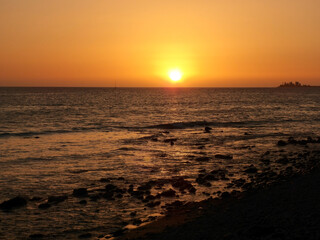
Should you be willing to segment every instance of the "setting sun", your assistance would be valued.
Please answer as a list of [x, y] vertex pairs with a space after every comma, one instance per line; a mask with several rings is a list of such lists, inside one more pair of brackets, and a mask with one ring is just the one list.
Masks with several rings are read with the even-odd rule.
[[178, 81], [182, 78], [182, 74], [180, 70], [173, 70], [169, 71], [169, 76], [172, 81]]

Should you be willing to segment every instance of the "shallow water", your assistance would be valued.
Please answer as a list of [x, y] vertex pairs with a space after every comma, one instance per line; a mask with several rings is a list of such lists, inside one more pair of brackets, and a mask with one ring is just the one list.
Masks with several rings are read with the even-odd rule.
[[[0, 238], [25, 238], [31, 234], [38, 233], [47, 234], [61, 239], [84, 232], [91, 232], [94, 236], [105, 235], [125, 226], [134, 224], [134, 219], [153, 220], [152, 216], [164, 213], [163, 205], [178, 199], [182, 201], [197, 201], [217, 195], [219, 191], [231, 191], [235, 189], [226, 187], [233, 179], [246, 178], [243, 169], [251, 164], [256, 164], [261, 172], [264, 168], [257, 163], [265, 151], [271, 151], [270, 159], [279, 157], [276, 141], [293, 136], [297, 138], [320, 136], [320, 88], [282, 89], [158, 89], [72, 88], [0, 88], [0, 202], [19, 195], [31, 198], [36, 196], [45, 199], [51, 195], [69, 195], [68, 199], [45, 210], [38, 209], [39, 202], [29, 202], [26, 208], [17, 209], [9, 213], [0, 211]], [[171, 178], [177, 176], [182, 176], [197, 188], [196, 194], [182, 193], [178, 197], [162, 199], [160, 206], [149, 208], [142, 202], [126, 194], [122, 198], [111, 200], [99, 199], [96, 203], [89, 200], [86, 205], [79, 204], [79, 199], [71, 196], [73, 189], [83, 187], [93, 190], [105, 187], [106, 183], [100, 182], [100, 178], [109, 178], [112, 184], [126, 188], [132, 183], [135, 187], [150, 180]], [[228, 180], [213, 182], [211, 188], [200, 185], [195, 181], [199, 170], [228, 169]], [[218, 159], [213, 158], [217, 154], [233, 154], [233, 160]], [[195, 161], [200, 156], [213, 157], [207, 162]], [[169, 184], [160, 189], [152, 189], [152, 194], [171, 188]], [[270, 167], [278, 170], [278, 164], [271, 161]], [[204, 131], [206, 126], [213, 128], [209, 134]], [[172, 146], [167, 139], [177, 139]], [[136, 217], [129, 216], [132, 211], [137, 211]], [[293, 147], [290, 152], [304, 151]]]

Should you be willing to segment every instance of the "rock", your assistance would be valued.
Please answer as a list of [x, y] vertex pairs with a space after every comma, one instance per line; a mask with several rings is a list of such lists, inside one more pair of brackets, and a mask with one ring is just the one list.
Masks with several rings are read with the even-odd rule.
[[79, 189], [74, 189], [73, 192], [73, 196], [78, 197], [84, 197], [88, 196], [88, 193], [87, 188], [77, 188]]
[[184, 192], [182, 191], [187, 190], [190, 192], [194, 193], [196, 190], [192, 184], [190, 184], [192, 183], [186, 180], [182, 177], [180, 177], [172, 179], [172, 184], [171, 182], [172, 187], [179, 189], [180, 192]]
[[106, 178], [102, 178], [98, 181], [105, 183], [109, 183], [110, 181], [110, 179]]
[[201, 162], [207, 162], [211, 160], [211, 158], [209, 157], [204, 157], [206, 156], [202, 157], [198, 157], [194, 160]]
[[43, 203], [39, 205], [38, 208], [41, 209], [47, 209], [51, 207], [51, 204], [47, 203]]
[[98, 194], [93, 195], [89, 196], [90, 200], [96, 202], [101, 196]]
[[215, 158], [220, 159], [229, 160], [233, 159], [233, 156], [231, 155], [227, 155], [217, 154], [216, 153]]
[[133, 221], [133, 225], [137, 225], [137, 226], [141, 224], [143, 222], [139, 219], [134, 219]]
[[211, 127], [205, 127], [205, 131], [206, 133], [210, 133], [212, 129]]
[[56, 204], [64, 201], [69, 197], [65, 195], [61, 196], [49, 196], [48, 199], [48, 203], [52, 203]]
[[34, 197], [29, 200], [31, 201], [39, 201], [43, 199], [40, 197]]
[[257, 173], [258, 169], [252, 165], [250, 166], [245, 170], [243, 171], [249, 174], [252, 174]]
[[145, 200], [150, 201], [152, 201], [156, 199], [156, 197], [152, 195], [147, 195], [149, 196], [145, 197]]
[[297, 142], [293, 137], [289, 137], [288, 142], [290, 144], [297, 144]]
[[223, 192], [221, 195], [222, 200], [223, 199], [230, 198], [231, 196], [232, 195], [228, 192]]
[[85, 200], [81, 200], [79, 203], [79, 204], [84, 205], [88, 204], [87, 203], [87, 201]]
[[91, 238], [92, 236], [92, 234], [90, 233], [86, 233], [79, 235], [78, 238], [81, 239]]
[[151, 202], [146, 204], [146, 206], [152, 208], [161, 204], [161, 202], [159, 201], [154, 201], [156, 202]]
[[289, 163], [289, 161], [287, 157], [284, 157], [279, 159], [275, 162], [278, 163], [283, 164], [284, 165]]
[[16, 197], [11, 199], [3, 202], [0, 205], [0, 209], [5, 210], [11, 210], [15, 208], [19, 208], [24, 206], [27, 205], [27, 200], [24, 198], [20, 196], [18, 196]]
[[163, 191], [161, 194], [162, 197], [175, 197], [176, 196], [176, 192], [172, 189], [168, 189], [170, 190]]
[[118, 188], [114, 185], [112, 184], [108, 184], [105, 186], [105, 190], [108, 192], [113, 191]]
[[123, 234], [125, 230], [124, 229], [120, 229], [116, 231], [111, 234], [115, 237], [118, 237], [122, 235], [123, 235]]
[[164, 141], [165, 143], [169, 143], [177, 141], [177, 139], [176, 138], [173, 138], [169, 139], [165, 139]]
[[286, 146], [287, 144], [285, 141], [281, 140], [279, 141], [278, 141], [277, 145], [280, 146]]
[[137, 212], [135, 211], [133, 212], [131, 212], [130, 215], [132, 217], [136, 216]]
[[29, 239], [32, 240], [40, 239], [44, 239], [45, 236], [42, 234], [33, 234], [29, 236]]

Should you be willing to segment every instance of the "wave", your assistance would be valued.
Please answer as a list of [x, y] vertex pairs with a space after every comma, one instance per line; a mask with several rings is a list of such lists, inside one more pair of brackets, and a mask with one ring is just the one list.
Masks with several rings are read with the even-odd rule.
[[272, 120], [265, 120], [261, 121], [248, 121], [228, 122], [218, 122], [198, 121], [182, 122], [178, 122], [163, 124], [153, 125], [145, 127], [143, 128], [148, 128], [153, 129], [151, 128], [164, 129], [182, 129], [198, 127], [203, 127], [207, 126], [216, 127], [243, 127], [265, 125], [272, 123], [280, 123], [299, 122], [303, 122], [306, 120], [280, 120], [276, 121]]
[[89, 128], [81, 127], [74, 127], [69, 130], [63, 129], [52, 130], [36, 131], [18, 132], [4, 132], [0, 133], [0, 138], [9, 137], [29, 137], [42, 135], [53, 134], [58, 134], [69, 133], [80, 132], [96, 130], [102, 130], [107, 131], [111, 128], [107, 127], [93, 127]]

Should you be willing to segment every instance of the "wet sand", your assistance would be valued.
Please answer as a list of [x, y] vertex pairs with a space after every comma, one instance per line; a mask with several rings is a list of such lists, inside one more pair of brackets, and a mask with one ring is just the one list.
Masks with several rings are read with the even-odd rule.
[[[206, 201], [175, 209], [165, 217], [158, 220], [150, 224], [131, 231], [117, 239], [150, 239], [155, 240], [160, 239], [173, 240], [182, 239], [247, 239], [320, 239], [320, 173], [319, 166], [301, 174], [292, 176], [277, 183], [274, 183], [266, 188], [253, 190], [233, 196], [226, 195], [219, 199], [210, 199]], [[319, 161], [319, 153], [317, 153], [313, 162], [317, 165]]]

